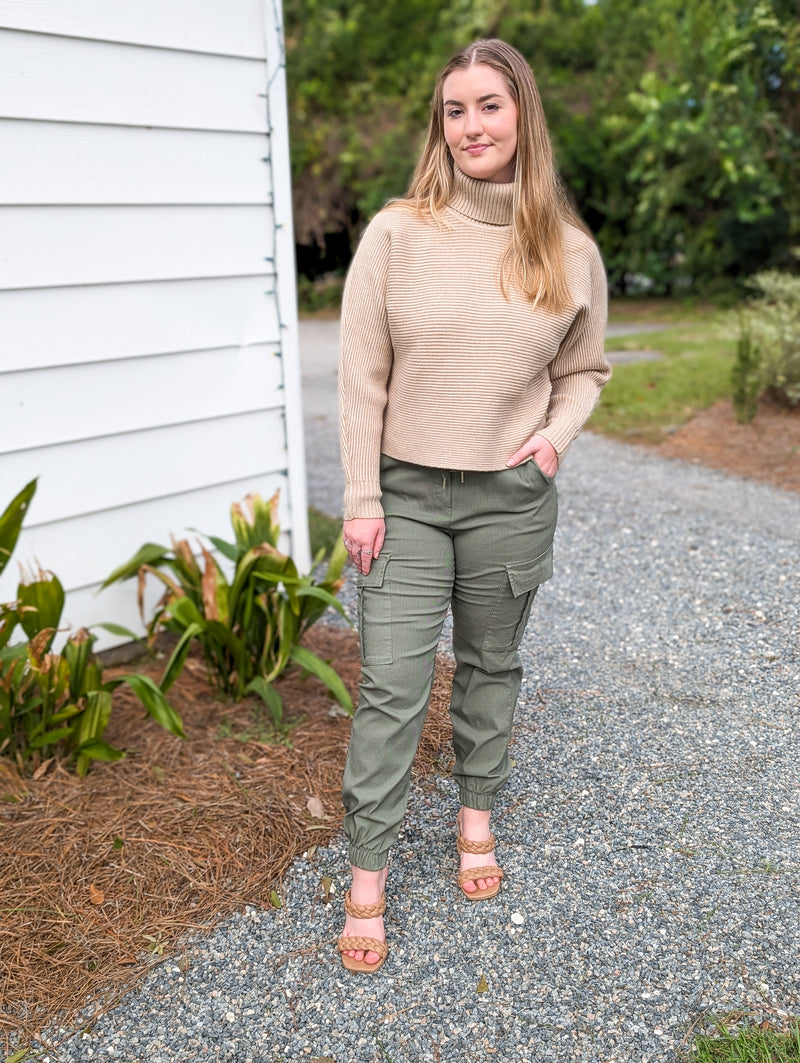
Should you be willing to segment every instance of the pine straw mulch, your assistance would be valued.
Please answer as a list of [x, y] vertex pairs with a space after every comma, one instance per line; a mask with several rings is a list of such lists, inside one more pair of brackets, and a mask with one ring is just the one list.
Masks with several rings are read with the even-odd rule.
[[[201, 659], [191, 658], [169, 698], [181, 714], [188, 741], [176, 739], [144, 716], [140, 704], [122, 687], [115, 694], [115, 710], [106, 737], [112, 744], [130, 751], [127, 759], [113, 764], [96, 763], [83, 780], [54, 762], [33, 778], [24, 779], [0, 761], [0, 913], [0, 1041], [8, 1052], [21, 1047], [56, 1020], [67, 1022], [85, 1007], [95, 1015], [109, 1007], [186, 934], [210, 928], [221, 917], [248, 904], [266, 907], [279, 900], [280, 878], [294, 859], [312, 846], [327, 844], [342, 824], [340, 785], [350, 726], [349, 718], [332, 710], [332, 702], [319, 682], [295, 674], [282, 678], [280, 687], [288, 718], [303, 717], [290, 734], [291, 745], [270, 742], [253, 722], [252, 704], [231, 705], [220, 702], [210, 691]], [[451, 736], [448, 709], [451, 674], [448, 665], [440, 660], [428, 717], [415, 766], [417, 775], [433, 771]], [[358, 642], [354, 632], [319, 623], [306, 637], [306, 645], [333, 664], [354, 696], [359, 676]], [[157, 677], [164, 662], [143, 661], [135, 668]]]
[[785, 490], [800, 492], [800, 407], [789, 408], [765, 397], [759, 401], [756, 417], [750, 424], [739, 425], [730, 400], [722, 400], [695, 415], [689, 422], [658, 446], [659, 453], [766, 482]]

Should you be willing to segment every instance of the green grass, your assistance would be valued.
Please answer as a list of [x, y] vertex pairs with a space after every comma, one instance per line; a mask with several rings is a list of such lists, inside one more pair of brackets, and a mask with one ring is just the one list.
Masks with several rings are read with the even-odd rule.
[[333, 518], [312, 507], [308, 509], [309, 530], [312, 559], [321, 548], [329, 555], [334, 545], [342, 532], [342, 524], [341, 520]]
[[609, 302], [609, 322], [615, 324], [621, 323], [630, 324], [638, 322], [653, 324], [677, 325], [704, 321], [718, 312], [718, 308], [709, 303], [701, 302], [694, 298], [637, 298], [612, 298]]
[[[663, 356], [662, 360], [615, 365], [612, 379], [605, 389], [588, 425], [592, 430], [630, 442], [657, 444], [701, 410], [731, 395], [731, 373], [735, 352], [737, 321], [735, 315], [698, 307], [683, 307], [680, 321], [653, 333], [643, 333], [606, 340], [606, 350], [656, 350]], [[653, 316], [642, 315], [642, 320], [658, 318], [655, 310]]]
[[[696, 1038], [693, 1052], [682, 1057], [684, 1061], [694, 1063], [800, 1063], [800, 1019], [794, 1019], [787, 1030], [777, 1030], [768, 1024], [743, 1026], [730, 1031], [725, 1021], [717, 1021], [717, 1033]], [[739, 1017], [733, 1016], [734, 1021]]]

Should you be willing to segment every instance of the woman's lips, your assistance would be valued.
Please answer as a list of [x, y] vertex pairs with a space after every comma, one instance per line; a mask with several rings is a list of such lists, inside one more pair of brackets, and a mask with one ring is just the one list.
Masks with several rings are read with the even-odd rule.
[[474, 155], [476, 156], [481, 154], [490, 146], [486, 144], [470, 145], [466, 150], [470, 155]]

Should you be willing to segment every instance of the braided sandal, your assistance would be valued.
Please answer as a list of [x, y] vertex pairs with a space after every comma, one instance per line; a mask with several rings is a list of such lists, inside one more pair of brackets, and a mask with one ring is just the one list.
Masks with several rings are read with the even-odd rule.
[[[504, 878], [504, 871], [494, 864], [461, 870], [458, 875], [458, 885], [465, 897], [471, 901], [478, 901], [492, 898], [500, 891], [500, 881], [489, 887], [481, 889], [476, 885], [479, 878], [496, 877], [500, 879]], [[458, 825], [457, 847], [459, 854], [464, 852], [478, 855], [492, 852], [495, 847], [495, 835], [491, 833], [488, 840], [482, 842], [470, 841], [462, 836], [460, 830], [460, 823]], [[473, 892], [465, 891], [463, 887], [467, 881], [474, 881], [477, 889]]]
[[[353, 936], [339, 936], [337, 943], [344, 967], [352, 972], [373, 974], [382, 966], [388, 955], [389, 948], [386, 942], [371, 937]], [[351, 891], [348, 890], [344, 898], [344, 906], [346, 914], [354, 918], [365, 919], [384, 915], [386, 907], [385, 892], [381, 897], [380, 901], [372, 905], [358, 905], [351, 901]], [[358, 960], [345, 954], [348, 951], [376, 952], [380, 958], [376, 963], [369, 964], [364, 960]]]

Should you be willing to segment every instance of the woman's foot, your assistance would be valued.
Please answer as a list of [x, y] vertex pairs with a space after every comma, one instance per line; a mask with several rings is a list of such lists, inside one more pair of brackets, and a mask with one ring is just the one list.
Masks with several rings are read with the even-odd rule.
[[[487, 810], [479, 810], [462, 806], [457, 817], [459, 840], [460, 864], [459, 887], [469, 896], [473, 896], [477, 899], [496, 895], [503, 874], [496, 865], [493, 846], [487, 850], [485, 846], [493, 839], [489, 826], [491, 813]], [[470, 878], [466, 872], [474, 869], [479, 872], [476, 878]], [[475, 852], [469, 851], [469, 843], [478, 843], [473, 846]]]
[[[377, 967], [383, 957], [375, 951], [359, 949], [341, 949], [341, 945], [346, 937], [363, 938], [372, 938], [385, 943], [383, 915], [367, 918], [360, 918], [347, 914], [343, 931], [339, 941], [342, 954], [358, 962], [364, 961], [368, 965]], [[352, 885], [349, 892], [351, 904], [357, 906], [370, 906], [379, 904], [384, 893], [388, 872], [388, 867], [376, 872], [368, 871], [352, 866]]]

